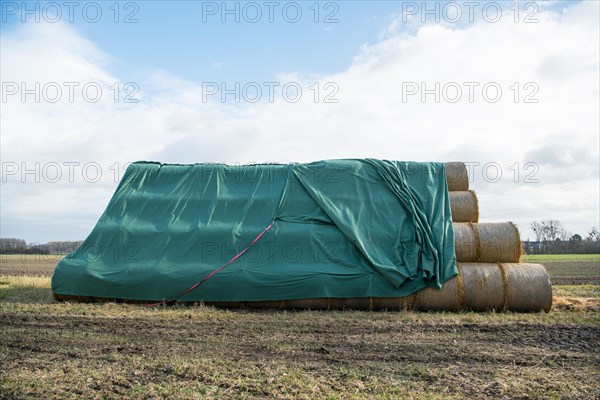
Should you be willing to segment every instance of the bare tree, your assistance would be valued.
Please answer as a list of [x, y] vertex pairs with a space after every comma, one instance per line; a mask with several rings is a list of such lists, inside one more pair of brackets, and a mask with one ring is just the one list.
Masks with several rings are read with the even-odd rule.
[[542, 221], [543, 227], [544, 225], [545, 239], [548, 241], [554, 241], [561, 236], [563, 229], [562, 224], [557, 220], [545, 220], [547, 221]]
[[582, 235], [574, 234], [563, 228], [561, 221], [549, 219], [550, 220], [533, 221], [530, 226], [536, 237], [536, 242], [526, 244], [527, 248], [531, 253], [548, 254], [561, 254], [574, 253], [597, 254], [600, 250], [600, 230], [596, 227], [592, 227], [584, 238]]
[[541, 242], [543, 238], [543, 227], [541, 223], [537, 221], [533, 221], [531, 224], [531, 229], [534, 233], [536, 237], [536, 242]]

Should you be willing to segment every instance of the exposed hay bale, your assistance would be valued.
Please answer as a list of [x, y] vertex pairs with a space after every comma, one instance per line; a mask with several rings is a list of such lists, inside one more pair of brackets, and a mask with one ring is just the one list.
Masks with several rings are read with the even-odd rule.
[[471, 223], [454, 223], [453, 226], [454, 231], [455, 251], [456, 258], [458, 262], [474, 262], [478, 261], [478, 251], [480, 246], [478, 238], [477, 238], [475, 229]]
[[511, 221], [506, 223], [497, 223], [473, 224], [478, 236], [480, 244], [480, 256], [478, 261], [483, 262], [503, 262], [514, 263], [519, 262], [522, 254], [522, 246], [518, 229]]
[[547, 312], [551, 309], [552, 303], [552, 291], [550, 279], [542, 265], [536, 264], [524, 263], [522, 264], [501, 264], [505, 271], [508, 282], [506, 286], [508, 290], [505, 308], [515, 311], [528, 311], [541, 308]]
[[[421, 310], [457, 310], [457, 304], [463, 309], [478, 311], [489, 310], [503, 311], [502, 310], [530, 312], [543, 310], [547, 312], [552, 308], [552, 291], [549, 277], [544, 267], [538, 264], [523, 264], [501, 263], [496, 264], [478, 263], [466, 263], [458, 265], [460, 275], [445, 283], [441, 290], [426, 289], [417, 293], [417, 308]], [[458, 280], [462, 280], [462, 285]]]
[[474, 223], [478, 222], [479, 216], [478, 201], [475, 192], [470, 190], [468, 191], [463, 191], [449, 192], [451, 210], [452, 220], [454, 222], [470, 222]]
[[440, 290], [429, 288], [427, 288], [416, 293], [416, 300], [414, 304], [414, 309], [425, 310], [449, 310], [454, 311], [462, 308], [461, 297], [460, 295], [461, 291], [460, 285], [461, 281], [457, 278], [453, 278], [445, 283]]
[[475, 265], [469, 265], [461, 267], [461, 277], [463, 281], [464, 288], [462, 296], [462, 303], [467, 308], [476, 311], [481, 311], [491, 309], [501, 310], [505, 308], [505, 277], [500, 267], [496, 264], [477, 264]]
[[462, 162], [449, 162], [445, 163], [446, 169], [446, 174], [448, 186], [449, 191], [467, 191], [469, 188], [469, 180], [467, 170], [465, 164]]
[[520, 261], [522, 250], [522, 246], [517, 228], [514, 224], [510, 222], [504, 223], [480, 223], [476, 224], [468, 223], [454, 223], [455, 247], [455, 251], [458, 262], [484, 262], [488, 263], [505, 262], [510, 262], [515, 263]]

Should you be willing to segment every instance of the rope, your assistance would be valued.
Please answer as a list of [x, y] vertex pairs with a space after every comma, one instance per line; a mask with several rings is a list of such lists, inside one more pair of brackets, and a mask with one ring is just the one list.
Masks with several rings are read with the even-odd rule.
[[275, 222], [274, 220], [245, 248], [233, 257], [226, 263], [218, 268], [214, 270], [200, 281], [195, 284], [176, 297], [156, 303], [145, 304], [145, 306], [152, 307], [161, 305], [173, 302], [194, 290], [217, 273], [232, 263], [239, 258], [252, 246], [270, 229], [274, 226]]

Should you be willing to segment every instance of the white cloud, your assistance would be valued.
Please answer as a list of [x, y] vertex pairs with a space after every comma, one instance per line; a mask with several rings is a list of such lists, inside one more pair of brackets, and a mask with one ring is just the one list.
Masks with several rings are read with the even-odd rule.
[[[27, 25], [2, 35], [2, 82], [98, 82], [106, 89], [99, 103], [61, 101], [56, 104], [14, 101], [14, 97], [2, 104], [2, 162], [96, 162], [103, 167], [103, 179], [94, 185], [77, 176], [76, 183], [17, 183], [12, 175], [2, 189], [2, 234], [38, 241], [81, 238], [90, 231], [116, 186], [110, 165], [147, 158], [167, 162], [284, 162], [336, 158], [365, 157], [427, 161], [461, 160], [481, 163], [475, 173], [473, 186], [479, 193], [484, 221], [516, 220], [527, 238], [530, 220], [552, 218], [561, 220], [568, 230], [584, 234], [591, 225], [599, 225], [598, 192], [599, 83], [598, 2], [581, 2], [562, 13], [539, 11], [536, 24], [515, 23], [509, 19], [493, 24], [481, 21], [461, 27], [424, 25], [413, 34], [399, 33], [393, 25], [376, 44], [363, 46], [348, 69], [332, 75], [308, 76], [288, 71], [276, 77], [282, 84], [294, 80], [304, 85], [302, 99], [296, 104], [281, 99], [281, 86], [275, 102], [264, 101], [253, 104], [221, 104], [214, 95], [209, 103], [203, 102], [201, 85], [158, 70], [139, 76], [139, 104], [114, 103], [109, 86], [120, 80], [110, 56], [67, 25]], [[425, 83], [429, 88], [455, 82], [463, 89], [463, 97], [456, 105], [442, 99], [437, 104], [429, 94], [424, 104], [416, 94], [403, 103], [403, 90], [409, 82]], [[503, 89], [501, 100], [493, 104], [483, 100], [480, 87], [492, 81]], [[500, 181], [492, 184], [483, 178], [481, 166], [491, 162], [498, 163], [504, 172]], [[526, 162], [538, 163], [537, 183], [523, 183]], [[322, 102], [333, 89], [322, 87], [330, 81], [339, 87], [336, 105]], [[473, 103], [468, 101], [466, 82], [478, 82]], [[319, 81], [319, 102], [314, 102], [315, 91], [308, 87]], [[523, 103], [524, 96], [534, 93], [538, 103]], [[519, 88], [519, 103], [513, 99], [515, 81]], [[515, 162], [520, 172], [515, 183]]]

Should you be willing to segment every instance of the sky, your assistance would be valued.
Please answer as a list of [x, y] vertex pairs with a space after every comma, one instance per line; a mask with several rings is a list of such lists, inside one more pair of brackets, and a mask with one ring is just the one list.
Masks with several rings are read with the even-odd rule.
[[48, 2], [0, 1], [0, 153], [2, 172], [0, 199], [0, 236], [22, 238], [29, 242], [85, 239], [101, 215], [129, 161], [150, 160], [172, 163], [222, 162], [232, 164], [259, 162], [305, 162], [323, 159], [368, 157], [412, 161], [465, 161], [471, 168], [471, 187], [479, 194], [481, 222], [515, 221], [525, 239], [534, 237], [529, 225], [533, 220], [558, 219], [569, 232], [583, 235], [600, 225], [600, 174], [599, 3], [595, 1], [514, 2], [510, 1], [441, 2], [388, 1], [224, 2], [198, 1]]

